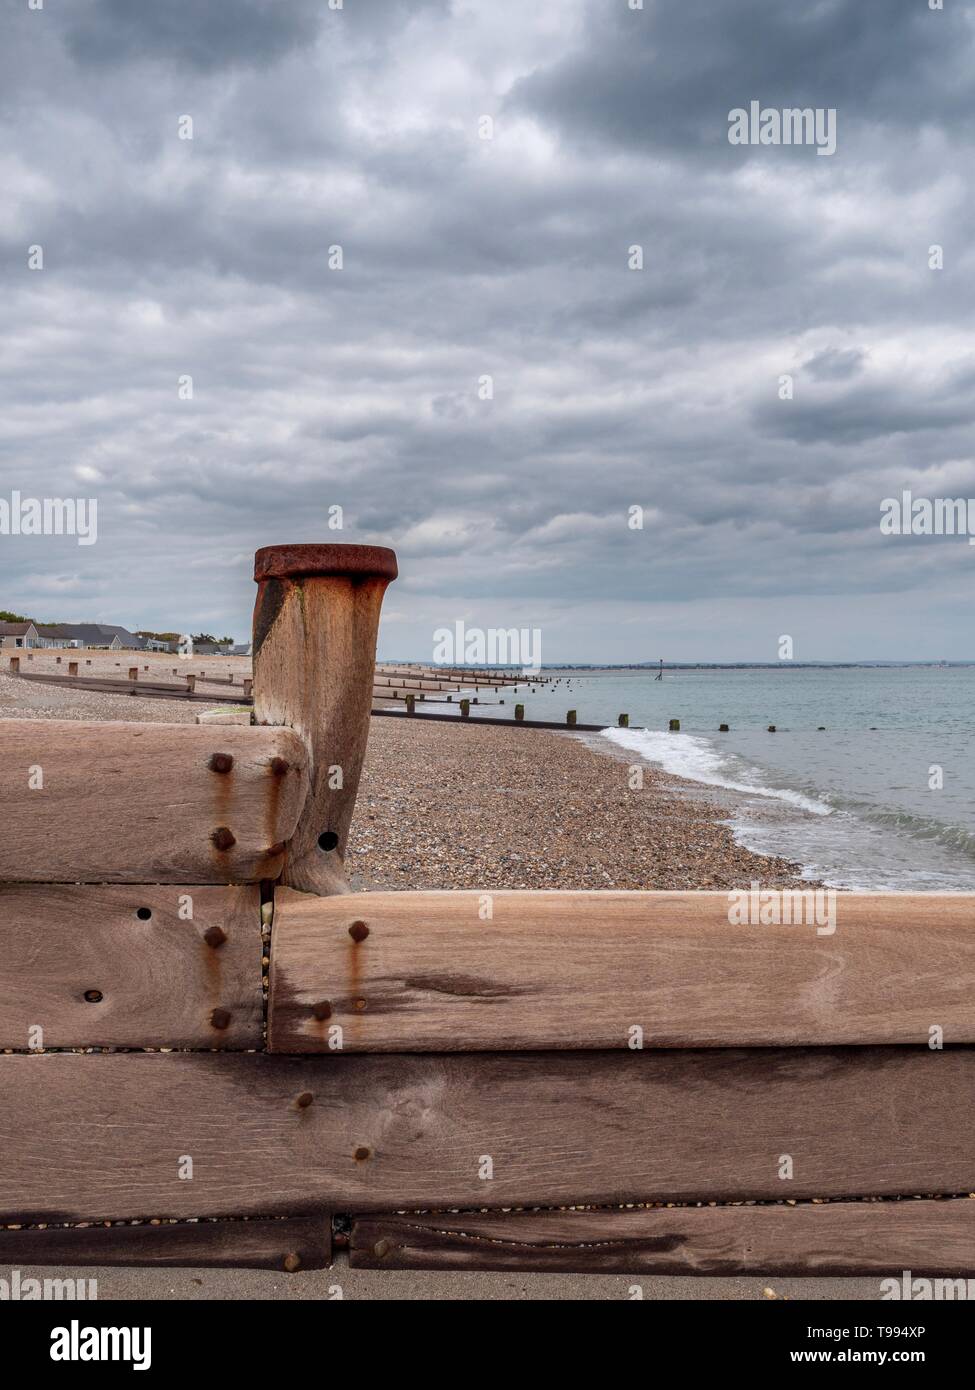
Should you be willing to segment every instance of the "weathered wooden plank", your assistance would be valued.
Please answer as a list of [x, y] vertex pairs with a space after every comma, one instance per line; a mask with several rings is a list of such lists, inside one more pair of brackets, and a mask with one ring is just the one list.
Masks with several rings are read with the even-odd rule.
[[245, 1267], [293, 1271], [326, 1268], [331, 1264], [331, 1224], [327, 1213], [272, 1219], [247, 1219], [132, 1225], [32, 1228], [18, 1230], [0, 1229], [0, 1265], [90, 1266]]
[[254, 577], [259, 585], [253, 623], [254, 712], [258, 724], [288, 725], [302, 735], [309, 750], [311, 789], [284, 868], [283, 880], [294, 887], [322, 894], [349, 891], [343, 860], [368, 736], [379, 615], [385, 588], [397, 573], [396, 555], [387, 548], [355, 545], [298, 544], [267, 547], [256, 552]]
[[911, 1270], [914, 1274], [969, 1275], [975, 1267], [975, 1199], [949, 1199], [758, 1206], [725, 1206], [513, 1212], [364, 1215], [352, 1220], [350, 1263], [353, 1268], [392, 1269], [480, 1269], [484, 1270], [649, 1273], [660, 1275], [860, 1275]]
[[727, 893], [496, 892], [489, 895], [492, 917], [483, 920], [485, 895], [470, 892], [372, 893], [328, 900], [278, 889], [270, 976], [269, 1042], [272, 1050], [295, 1052], [328, 1049], [339, 1024], [345, 1051], [564, 1048], [628, 1048], [641, 1031], [645, 1047], [925, 1043], [936, 1024], [948, 1043], [975, 1043], [975, 895], [836, 895], [835, 932], [819, 935], [815, 925], [731, 926]]
[[940, 1051], [898, 1048], [292, 1057], [251, 1054], [53, 1054], [0, 1056], [0, 1220], [29, 1221], [290, 1213], [315, 1207], [352, 1212], [398, 1209], [822, 1197], [975, 1191], [975, 1049]]
[[262, 1046], [261, 929], [259, 886], [0, 885], [0, 956], [3, 988], [0, 992], [0, 1047], [27, 1049], [97, 1046], [212, 1048], [258, 1048]]
[[0, 802], [4, 807], [4, 830], [0, 842], [0, 881], [242, 883], [278, 876], [284, 860], [283, 847], [293, 832], [307, 792], [307, 756], [301, 739], [288, 729], [0, 719]]

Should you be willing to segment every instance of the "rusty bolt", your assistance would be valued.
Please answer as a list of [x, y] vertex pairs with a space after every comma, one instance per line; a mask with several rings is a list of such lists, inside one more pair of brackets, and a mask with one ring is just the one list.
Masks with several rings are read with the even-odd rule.
[[364, 1011], [367, 1006], [366, 1000], [361, 998], [354, 999], [354, 1007], [356, 1011]]
[[279, 756], [273, 757], [270, 764], [271, 770], [275, 775], [280, 776], [286, 774], [290, 768], [289, 761]]
[[231, 1016], [230, 1012], [226, 1008], [218, 1007], [213, 1009], [210, 1018], [211, 1023], [214, 1028], [222, 1030], [227, 1028], [230, 1022]]
[[232, 770], [234, 761], [233, 756], [226, 753], [214, 753], [211, 757], [208, 764], [209, 768], [214, 772], [223, 774], [228, 773]]
[[284, 1256], [283, 1263], [283, 1267], [285, 1271], [290, 1273], [296, 1271], [300, 1268], [301, 1262], [300, 1256], [295, 1252], [290, 1252]]
[[355, 942], [359, 943], [366, 939], [369, 934], [369, 928], [362, 920], [356, 920], [349, 928], [349, 934]]
[[296, 1097], [296, 1105], [300, 1110], [308, 1107], [313, 1103], [314, 1097], [312, 1093], [308, 1091], [304, 1091]]
[[226, 931], [220, 926], [215, 924], [209, 927], [204, 934], [204, 939], [207, 945], [215, 949], [224, 944], [228, 939]]
[[354, 1158], [358, 1161], [363, 1161], [369, 1159], [371, 1156], [371, 1150], [366, 1146], [358, 1146], [354, 1152]]
[[236, 839], [231, 830], [226, 827], [219, 827], [211, 833], [210, 838], [215, 847], [221, 851], [226, 851], [233, 847], [236, 843]]
[[320, 1021], [324, 1021], [331, 1017], [332, 1013], [332, 1007], [330, 1001], [324, 1000], [314, 1004], [312, 1012], [316, 1020]]

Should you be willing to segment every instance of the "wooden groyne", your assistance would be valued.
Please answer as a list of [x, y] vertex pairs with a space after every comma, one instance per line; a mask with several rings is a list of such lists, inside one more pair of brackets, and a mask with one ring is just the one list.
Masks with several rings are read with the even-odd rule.
[[281, 546], [257, 553], [253, 725], [238, 727], [0, 719], [0, 797], [6, 813], [0, 863], [0, 1263], [263, 1265], [290, 1272], [327, 1263], [336, 1231], [356, 1268], [489, 1268], [734, 1275], [969, 1271], [975, 1254], [975, 936], [975, 894], [837, 894], [828, 932], [795, 915], [739, 925], [723, 892], [515, 892], [351, 893], [343, 856], [369, 729], [379, 604], [397, 569], [391, 551], [363, 547]]

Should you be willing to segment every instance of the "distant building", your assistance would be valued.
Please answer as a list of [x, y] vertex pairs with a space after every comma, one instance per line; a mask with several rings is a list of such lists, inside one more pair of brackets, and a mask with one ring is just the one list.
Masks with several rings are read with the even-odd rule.
[[38, 631], [34, 623], [29, 621], [15, 623], [9, 622], [0, 622], [0, 647], [7, 649], [24, 649], [35, 648], [40, 645]]
[[231, 653], [233, 644], [229, 643], [212, 642], [193, 642], [193, 651], [194, 655], [206, 655], [227, 654]]
[[36, 627], [39, 647], [58, 648], [124, 650], [147, 650], [147, 639], [139, 636], [118, 625], [96, 624], [41, 624]]

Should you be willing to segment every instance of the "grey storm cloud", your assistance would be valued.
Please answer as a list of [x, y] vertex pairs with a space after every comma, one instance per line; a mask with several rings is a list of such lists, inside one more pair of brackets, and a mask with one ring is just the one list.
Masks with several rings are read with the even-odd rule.
[[104, 66], [143, 60], [175, 63], [206, 72], [244, 62], [256, 65], [271, 62], [296, 45], [312, 42], [316, 37], [321, 6], [313, 0], [290, 0], [285, 4], [271, 0], [238, 0], [233, 4], [201, 4], [196, 0], [169, 0], [163, 5], [133, 5], [127, 0], [82, 0], [67, 14], [65, 40], [70, 54], [82, 64]]
[[[931, 11], [922, 0], [822, 0], [802, 6], [743, 0], [524, 1], [290, 0], [172, 0], [165, 5], [81, 0], [0, 15], [0, 286], [5, 308], [0, 494], [97, 497], [99, 542], [0, 536], [0, 606], [45, 617], [246, 631], [251, 592], [249, 553], [272, 540], [337, 539], [395, 545], [402, 559], [381, 641], [387, 654], [428, 656], [434, 628], [454, 621], [543, 626], [546, 659], [625, 659], [666, 632], [669, 656], [764, 659], [781, 633], [802, 626], [802, 650], [819, 656], [968, 654], [971, 550], [942, 542], [902, 545], [878, 533], [880, 500], [906, 486], [919, 495], [975, 496], [972, 436], [973, 337], [971, 7]], [[729, 145], [728, 112], [755, 99], [767, 106], [836, 106], [838, 151]], [[344, 508], [344, 531], [326, 530], [331, 505]], [[29, 248], [40, 246], [44, 269], [28, 270]], [[627, 525], [634, 505], [645, 509], [642, 531]]]
[[522, 78], [512, 89], [510, 101], [553, 120], [580, 137], [647, 150], [649, 145], [726, 152], [727, 114], [754, 99], [769, 107], [835, 107], [852, 123], [880, 122], [895, 127], [956, 120], [969, 127], [973, 116], [967, 58], [971, 41], [971, 11], [963, 4], [934, 16], [920, 0], [819, 0], [806, 4], [777, 4], [764, 0], [691, 0], [681, 5], [646, 0], [645, 11], [631, 11], [626, 3], [587, 6], [584, 41], [556, 61]]

